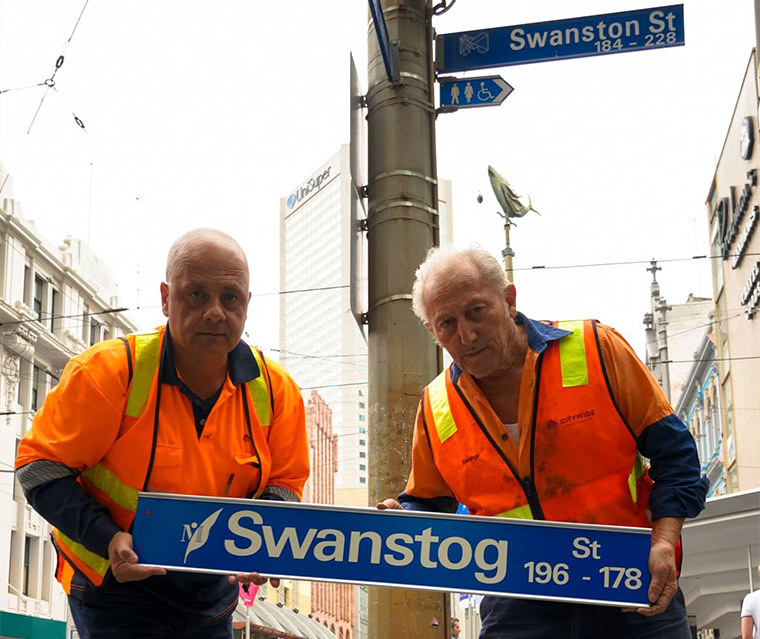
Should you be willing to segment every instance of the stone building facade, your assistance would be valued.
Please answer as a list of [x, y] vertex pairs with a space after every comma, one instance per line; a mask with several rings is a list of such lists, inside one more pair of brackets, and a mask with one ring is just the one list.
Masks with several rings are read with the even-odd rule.
[[[42, 404], [48, 391], [54, 386], [68, 360], [94, 343], [133, 331], [135, 327], [118, 307], [115, 283], [107, 267], [84, 242], [68, 237], [57, 247], [44, 239], [32, 222], [22, 217], [19, 204], [12, 199], [4, 199], [0, 204], [0, 522], [0, 626], [41, 638], [66, 636], [67, 611], [65, 595], [54, 577], [56, 555], [50, 540], [50, 526], [28, 505], [13, 473], [15, 453], [21, 439], [31, 426], [36, 411]], [[5, 177], [0, 169], [0, 181]]]

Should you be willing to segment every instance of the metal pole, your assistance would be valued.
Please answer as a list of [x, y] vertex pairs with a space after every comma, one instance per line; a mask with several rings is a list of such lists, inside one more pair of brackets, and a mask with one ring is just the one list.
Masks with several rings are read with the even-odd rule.
[[514, 252], [511, 248], [510, 241], [510, 230], [511, 224], [508, 219], [504, 225], [505, 237], [505, 248], [502, 252], [504, 260], [504, 266], [507, 277], [510, 282], [514, 282], [513, 261]]
[[[411, 290], [416, 267], [422, 262], [428, 249], [438, 243], [437, 184], [434, 151], [435, 108], [433, 94], [430, 7], [426, 0], [381, 0], [390, 39], [399, 41], [399, 81], [392, 85], [386, 76], [376, 35], [371, 20], [368, 36], [368, 243], [369, 465], [369, 505], [402, 492], [410, 469], [413, 427], [421, 390], [438, 373], [438, 349], [411, 310]], [[369, 639], [396, 637], [442, 639], [448, 635], [449, 607], [446, 594], [410, 590], [369, 587]]]
[[748, 570], [749, 572], [749, 591], [752, 592], [754, 591], [753, 576], [753, 570], [751, 554], [751, 548], [748, 544], [747, 549]]

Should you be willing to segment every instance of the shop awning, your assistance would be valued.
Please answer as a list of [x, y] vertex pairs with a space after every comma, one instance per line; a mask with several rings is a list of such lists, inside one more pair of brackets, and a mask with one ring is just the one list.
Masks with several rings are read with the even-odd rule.
[[[287, 634], [288, 639], [336, 639], [334, 634], [318, 622], [308, 616], [263, 600], [257, 598], [250, 610], [251, 624], [264, 629], [269, 629]], [[232, 619], [237, 622], [246, 622], [247, 610], [241, 601], [238, 605]]]
[[740, 627], [740, 613], [742, 600], [751, 590], [760, 588], [757, 566], [760, 561], [760, 488], [710, 499], [700, 516], [685, 523], [683, 531], [684, 562], [680, 583], [685, 596], [688, 614], [696, 616], [697, 628], [719, 629], [721, 639], [737, 639], [741, 636]]

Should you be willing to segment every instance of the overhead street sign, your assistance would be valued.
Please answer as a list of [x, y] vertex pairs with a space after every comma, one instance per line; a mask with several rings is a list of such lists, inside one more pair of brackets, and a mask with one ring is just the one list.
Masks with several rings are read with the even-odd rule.
[[134, 547], [142, 564], [159, 565], [171, 570], [228, 574], [255, 571], [264, 576], [510, 596], [622, 606], [648, 606], [650, 529], [459, 515], [453, 515], [252, 500], [140, 493], [133, 528]]
[[487, 106], [499, 106], [514, 89], [499, 76], [484, 76], [482, 77], [452, 78], [439, 78], [440, 89], [439, 98], [440, 106], [445, 110], [453, 110], [464, 108]]
[[446, 73], [573, 58], [679, 46], [684, 45], [684, 17], [683, 4], [535, 23], [484, 29], [436, 36], [436, 71]]

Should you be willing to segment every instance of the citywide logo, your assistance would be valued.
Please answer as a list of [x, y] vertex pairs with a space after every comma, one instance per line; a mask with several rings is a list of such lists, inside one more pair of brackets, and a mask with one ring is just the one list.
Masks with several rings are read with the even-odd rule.
[[568, 415], [560, 419], [559, 423], [562, 425], [566, 425], [575, 423], [580, 422], [587, 421], [595, 416], [595, 412], [594, 408], [589, 410], [584, 411], [574, 414]]
[[[214, 531], [215, 536], [223, 533], [222, 545], [227, 554], [237, 557], [250, 557], [260, 553], [272, 559], [302, 560], [321, 562], [336, 567], [341, 564], [365, 564], [383, 566], [435, 569], [439, 567], [456, 571], [471, 571], [475, 579], [484, 584], [497, 584], [505, 579], [507, 572], [508, 540], [485, 538], [473, 543], [461, 536], [441, 536], [433, 534], [433, 527], [428, 527], [414, 535], [403, 532], [394, 532], [384, 536], [373, 530], [341, 530], [330, 528], [298, 528], [288, 525], [278, 531], [265, 523], [261, 514], [253, 510], [240, 510], [231, 514], [223, 528], [217, 525]], [[183, 524], [182, 542], [187, 541], [184, 564], [192, 552], [199, 550], [211, 539], [211, 531], [217, 522], [222, 508], [210, 514], [202, 523]]]
[[317, 191], [329, 180], [332, 166], [328, 166], [324, 171], [316, 176], [311, 178], [289, 196], [286, 202], [287, 206], [291, 209], [295, 207], [297, 203], [300, 203], [310, 196], [312, 192]]

